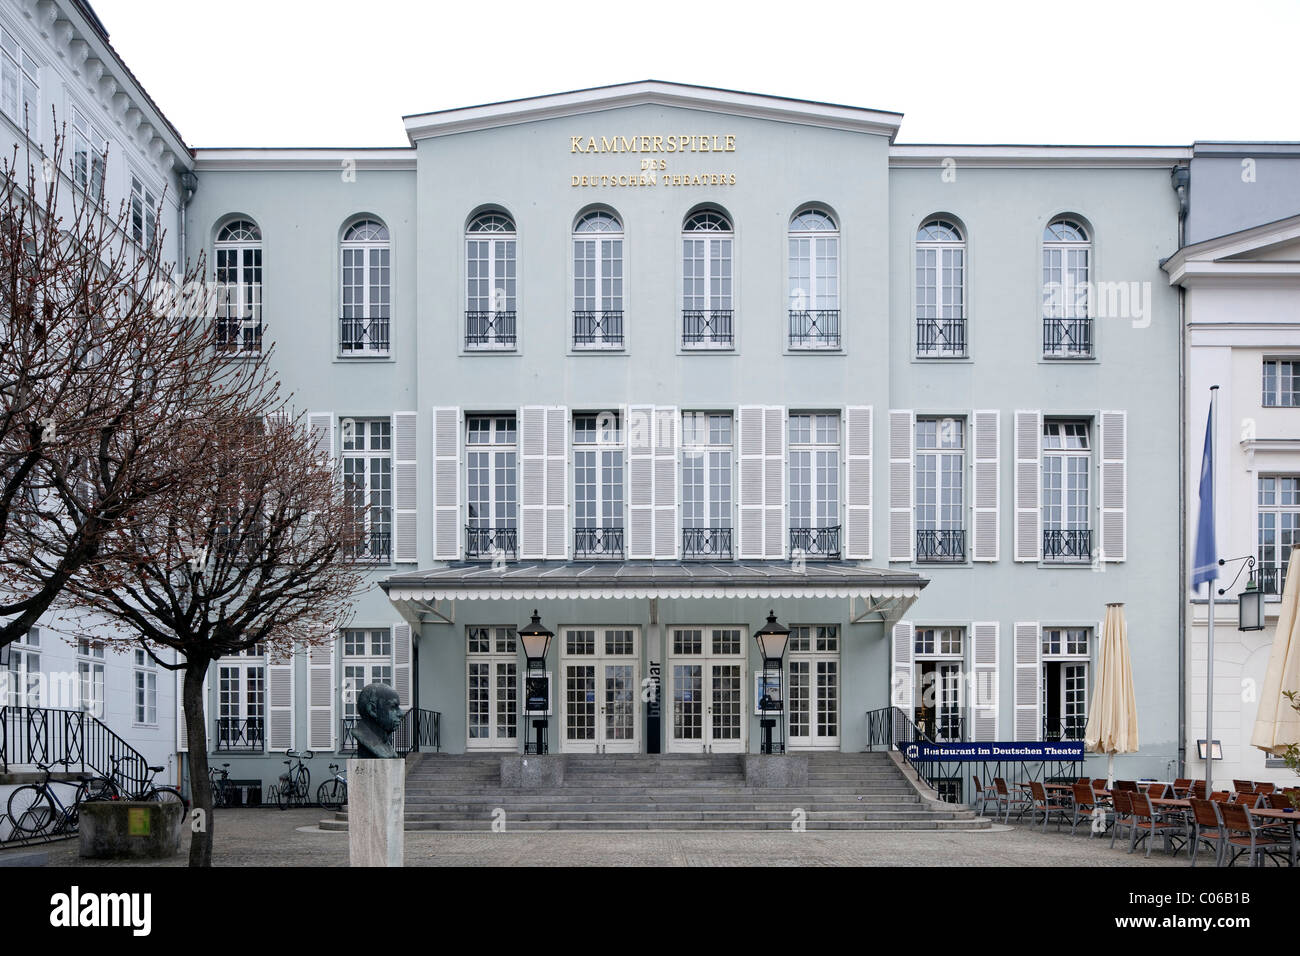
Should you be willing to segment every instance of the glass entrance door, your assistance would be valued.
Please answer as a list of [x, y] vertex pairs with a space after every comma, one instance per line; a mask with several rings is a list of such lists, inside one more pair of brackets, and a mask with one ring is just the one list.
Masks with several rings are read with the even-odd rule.
[[839, 726], [840, 683], [839, 662], [839, 628], [835, 625], [793, 625], [791, 629], [786, 693], [788, 713], [787, 747], [791, 750], [838, 749], [840, 741]]
[[564, 752], [583, 753], [632, 753], [640, 751], [639, 634], [635, 628], [564, 628], [561, 658], [562, 700], [561, 725], [561, 747]]
[[668, 667], [671, 712], [668, 731], [668, 751], [680, 753], [744, 753], [747, 736], [744, 641], [743, 630], [739, 628], [673, 628]]

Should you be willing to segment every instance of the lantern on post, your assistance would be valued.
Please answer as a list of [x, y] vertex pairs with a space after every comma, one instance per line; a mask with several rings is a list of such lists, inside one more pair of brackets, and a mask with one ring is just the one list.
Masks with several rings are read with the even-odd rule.
[[[754, 633], [762, 661], [761, 686], [759, 703], [760, 725], [762, 736], [761, 753], [768, 754], [785, 752], [785, 729], [783, 691], [783, 661], [791, 629], [780, 624], [775, 617], [774, 611], [770, 611], [765, 625]], [[780, 726], [780, 741], [774, 741], [774, 731]]]
[[550, 700], [549, 685], [545, 670], [545, 660], [554, 634], [541, 624], [539, 614], [535, 608], [529, 624], [517, 631], [517, 635], [523, 647], [526, 660], [525, 677], [525, 712], [533, 716], [531, 722], [534, 733], [532, 739], [525, 737], [525, 754], [546, 754], [548, 750], [547, 735], [549, 719], [546, 715]]

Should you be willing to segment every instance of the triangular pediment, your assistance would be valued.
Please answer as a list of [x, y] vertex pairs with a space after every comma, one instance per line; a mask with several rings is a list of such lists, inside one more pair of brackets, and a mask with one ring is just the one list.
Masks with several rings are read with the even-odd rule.
[[1172, 283], [1183, 283], [1199, 279], [1254, 278], [1300, 280], [1300, 214], [1183, 247], [1162, 264]]

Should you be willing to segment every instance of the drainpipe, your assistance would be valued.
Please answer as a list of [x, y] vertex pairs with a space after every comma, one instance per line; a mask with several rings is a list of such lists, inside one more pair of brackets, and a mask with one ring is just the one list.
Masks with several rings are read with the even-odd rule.
[[[1188, 582], [1187, 577], [1187, 501], [1186, 398], [1187, 346], [1185, 308], [1186, 288], [1180, 283], [1177, 290], [1178, 344], [1178, 384], [1179, 388], [1178, 441], [1179, 504], [1178, 551], [1179, 564], [1177, 577], [1179, 590], [1178, 613], [1179, 654], [1178, 659], [1178, 712], [1177, 777], [1186, 776], [1186, 683]], [[1178, 246], [1180, 250], [1186, 243], [1186, 220], [1189, 207], [1190, 169], [1188, 165], [1178, 165], [1171, 172], [1171, 184], [1176, 193], [1178, 202]]]
[[197, 189], [198, 183], [198, 176], [193, 170], [187, 169], [181, 172], [179, 178], [181, 188], [179, 208], [179, 224], [178, 257], [177, 264], [183, 277], [189, 266], [186, 254], [186, 209]]

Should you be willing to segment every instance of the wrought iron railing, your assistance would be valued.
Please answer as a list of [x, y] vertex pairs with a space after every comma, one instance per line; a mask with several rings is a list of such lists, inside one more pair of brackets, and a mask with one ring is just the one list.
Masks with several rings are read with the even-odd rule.
[[226, 316], [217, 318], [215, 330], [215, 343], [217, 351], [235, 354], [257, 355], [261, 353], [263, 332], [259, 309], [257, 317]]
[[623, 310], [585, 311], [575, 310], [573, 314], [574, 322], [574, 347], [622, 347], [624, 340]]
[[1067, 530], [1054, 529], [1043, 531], [1043, 562], [1069, 563], [1090, 562], [1092, 558], [1092, 533], [1090, 529], [1071, 529]]
[[117, 779], [129, 793], [142, 790], [149, 775], [146, 758], [126, 741], [95, 717], [79, 710], [17, 706], [0, 706], [0, 767], [5, 773], [15, 766], [33, 768], [40, 764], [65, 764], [69, 770], [104, 776], [112, 774], [116, 765]]
[[790, 310], [789, 315], [789, 346], [794, 349], [819, 348], [839, 348], [841, 339], [840, 332], [840, 310]]
[[514, 348], [517, 341], [517, 312], [511, 311], [465, 311], [466, 331], [466, 349]]
[[734, 310], [682, 310], [683, 324], [682, 342], [685, 347], [696, 347], [731, 348], [734, 344]]
[[[404, 713], [391, 739], [394, 747], [399, 753], [413, 753], [427, 750], [440, 751], [440, 712], [416, 708], [412, 708]], [[340, 753], [356, 753], [357, 746], [353, 731], [358, 721], [357, 716], [341, 718], [339, 749]]]
[[732, 528], [683, 528], [683, 558], [732, 558]]
[[390, 532], [370, 531], [358, 535], [352, 540], [345, 543], [343, 550], [346, 557], [353, 561], [362, 562], [387, 563], [391, 560], [392, 548], [392, 537]]
[[1266, 595], [1279, 595], [1283, 593], [1287, 568], [1286, 566], [1265, 565], [1261, 564], [1255, 569], [1259, 577], [1259, 586]]
[[917, 318], [917, 356], [922, 357], [963, 357], [966, 353], [966, 322], [964, 318], [947, 319], [929, 318]]
[[498, 554], [507, 555], [513, 558], [517, 556], [518, 529], [513, 527], [482, 527], [466, 526], [466, 546], [465, 553], [467, 558], [494, 557]]
[[351, 355], [360, 353], [379, 354], [387, 354], [390, 349], [390, 321], [388, 317], [373, 317], [368, 319], [344, 317], [340, 319], [340, 350], [343, 355]]
[[1043, 741], [1074, 741], [1083, 740], [1087, 722], [1086, 717], [1051, 718], [1045, 717], [1043, 721]]
[[793, 527], [789, 529], [791, 554], [801, 553], [806, 557], [817, 557], [837, 560], [841, 554], [840, 538], [841, 525], [826, 527]]
[[916, 530], [916, 559], [918, 563], [932, 563], [963, 562], [966, 558], [966, 532], [962, 530]]
[[574, 559], [597, 557], [622, 557], [624, 553], [624, 529], [620, 527], [576, 527], [574, 531]]
[[264, 718], [257, 716], [239, 718], [225, 717], [218, 717], [216, 723], [216, 735], [213, 748], [218, 752], [234, 752], [257, 753], [263, 752], [265, 748], [265, 729]]
[[914, 724], [920, 739], [936, 742], [958, 742], [966, 740], [967, 727], [965, 717], [958, 711], [935, 711], [930, 708], [916, 718]]
[[1089, 317], [1043, 317], [1043, 354], [1048, 357], [1091, 358], [1093, 350], [1093, 320]]

